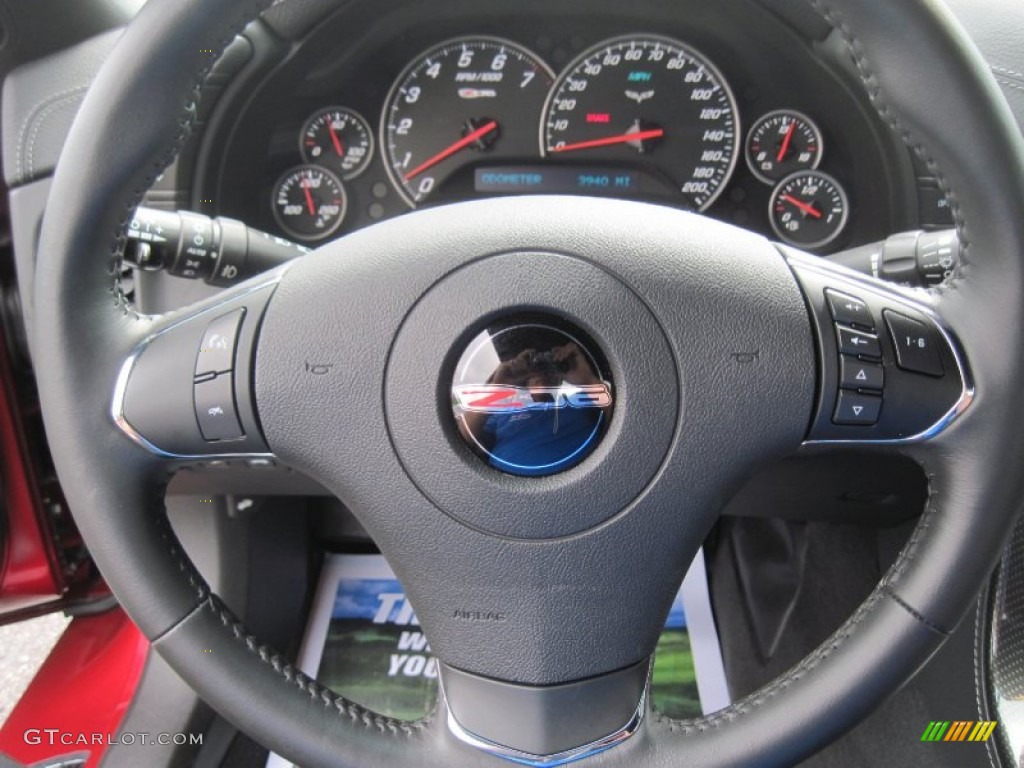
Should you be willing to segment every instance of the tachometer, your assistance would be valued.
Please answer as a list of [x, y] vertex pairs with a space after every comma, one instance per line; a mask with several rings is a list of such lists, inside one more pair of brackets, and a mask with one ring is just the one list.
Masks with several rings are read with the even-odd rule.
[[541, 150], [550, 157], [630, 164], [667, 178], [680, 193], [684, 205], [703, 211], [719, 196], [735, 166], [738, 154], [739, 118], [734, 98], [724, 78], [704, 55], [678, 41], [646, 35], [609, 40], [589, 49], [568, 66], [552, 90], [541, 122]]
[[555, 75], [536, 55], [513, 43], [495, 38], [474, 38], [449, 41], [417, 57], [397, 79], [386, 101], [381, 122], [381, 142], [386, 168], [399, 193], [413, 206], [436, 194], [457, 172], [478, 160], [536, 160], [535, 125]]

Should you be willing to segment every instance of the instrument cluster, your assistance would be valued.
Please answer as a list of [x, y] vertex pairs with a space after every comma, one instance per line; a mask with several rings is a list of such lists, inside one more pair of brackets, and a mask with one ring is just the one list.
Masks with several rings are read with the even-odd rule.
[[694, 1], [633, 0], [628, 11], [614, 0], [590, 0], [586, 3], [533, 0], [491, 6], [453, 0], [444, 16], [413, 0], [382, 0], [382, 4], [353, 3], [324, 19], [299, 40], [264, 60], [217, 110], [224, 115], [206, 127], [209, 147], [199, 165], [198, 195], [211, 202], [204, 212], [233, 217], [310, 247], [418, 208], [491, 196], [541, 194], [619, 197], [691, 210], [820, 254], [879, 240], [916, 224], [912, 166], [898, 137], [881, 124], [838, 48], [808, 44], [764, 7], [741, 0]]
[[413, 58], [390, 86], [375, 130], [371, 119], [346, 106], [326, 105], [309, 114], [297, 136], [299, 164], [284, 171], [273, 185], [271, 207], [281, 232], [306, 243], [327, 239], [341, 230], [348, 210], [346, 185], [367, 169], [377, 149], [391, 185], [409, 208], [485, 195], [544, 193], [622, 196], [704, 211], [723, 193], [742, 155], [753, 176], [773, 188], [766, 214], [777, 238], [808, 249], [825, 248], [840, 236], [848, 219], [849, 199], [838, 179], [817, 170], [826, 149], [821, 130], [812, 118], [796, 110], [778, 109], [755, 118], [746, 132], [730, 83], [707, 55], [681, 41], [651, 33], [603, 40], [579, 53], [558, 75], [540, 56], [517, 42], [490, 36], [462, 37], [437, 44]]

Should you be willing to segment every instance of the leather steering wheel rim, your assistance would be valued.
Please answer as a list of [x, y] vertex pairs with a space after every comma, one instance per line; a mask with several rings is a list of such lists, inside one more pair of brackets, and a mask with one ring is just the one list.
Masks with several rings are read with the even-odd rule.
[[[171, 159], [188, 131], [200, 79], [232, 35], [269, 3], [264, 0], [151, 0], [127, 30], [86, 97], [60, 159], [44, 221], [36, 286], [37, 328], [34, 351], [45, 421], [58, 472], [82, 533], [115, 594], [155, 647], [206, 701], [263, 744], [303, 765], [495, 765], [495, 759], [456, 741], [439, 716], [412, 724], [379, 716], [323, 688], [252, 637], [204, 583], [168, 527], [162, 497], [170, 469], [113, 429], [108, 404], [124, 360], [162, 321], [133, 312], [116, 283], [125, 222], [144, 191]], [[996, 561], [1024, 493], [1024, 476], [1012, 470], [1024, 459], [1024, 436], [1012, 414], [1016, 388], [1024, 376], [1024, 356], [1005, 353], [1003, 340], [1024, 332], [1024, 148], [1016, 125], [977, 52], [948, 12], [932, 0], [892, 3], [887, 0], [811, 0], [806, 11], [823, 15], [847, 43], [875, 107], [928, 162], [950, 197], [964, 246], [964, 268], [945, 288], [921, 294], [959, 335], [974, 374], [977, 395], [970, 409], [938, 438], [901, 448], [925, 468], [931, 485], [928, 506], [906, 548], [875, 591], [837, 632], [788, 674], [723, 711], [692, 722], [649, 717], [634, 738], [587, 761], [595, 765], [672, 765], [723, 766], [791, 764], [845, 732], [923, 664], [958, 623]]]

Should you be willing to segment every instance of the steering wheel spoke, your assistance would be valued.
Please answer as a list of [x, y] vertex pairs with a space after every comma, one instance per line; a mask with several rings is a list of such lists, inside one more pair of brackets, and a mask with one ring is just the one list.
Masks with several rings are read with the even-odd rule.
[[544, 687], [525, 686], [488, 679], [445, 666], [441, 670], [441, 693], [448, 729], [457, 739], [479, 750], [503, 758], [536, 766], [559, 765], [596, 754], [630, 738], [643, 724], [647, 708], [646, 693], [652, 665], [648, 659], [620, 670], [585, 680]]
[[261, 434], [253, 396], [253, 363], [260, 320], [283, 271], [279, 270], [220, 294], [211, 300], [156, 319], [151, 330], [121, 365], [110, 411], [118, 429], [154, 456], [170, 461], [236, 458], [270, 458], [269, 450]]
[[783, 250], [805, 294], [815, 328], [819, 371], [817, 401], [807, 443], [826, 443], [894, 445], [921, 442], [939, 435], [970, 406], [974, 396], [973, 379], [960, 341], [930, 299], [931, 294], [906, 290], [850, 271], [820, 259], [788, 249]]

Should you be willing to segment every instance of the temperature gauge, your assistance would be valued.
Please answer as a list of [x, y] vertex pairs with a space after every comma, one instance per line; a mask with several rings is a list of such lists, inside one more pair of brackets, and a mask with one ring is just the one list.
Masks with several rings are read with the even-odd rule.
[[325, 167], [346, 180], [356, 177], [366, 169], [373, 157], [373, 141], [371, 128], [362, 116], [350, 109], [339, 107], [330, 107], [318, 111], [307, 120], [300, 135], [300, 150], [305, 161]]
[[271, 202], [275, 218], [280, 227], [291, 237], [304, 241], [321, 240], [337, 230], [345, 216], [347, 201], [342, 183], [333, 173], [315, 165], [305, 165], [290, 169], [275, 183]]
[[773, 229], [782, 240], [794, 246], [810, 249], [820, 248], [834, 241], [845, 227], [849, 214], [849, 204], [847, 196], [841, 185], [833, 177], [819, 171], [802, 171], [790, 175], [779, 182], [771, 196], [769, 214]]
[[773, 184], [791, 173], [816, 169], [820, 164], [823, 152], [822, 134], [817, 125], [806, 115], [792, 110], [777, 110], [766, 114], [756, 121], [749, 132], [746, 144], [746, 159], [751, 172], [759, 179], [768, 184]]

